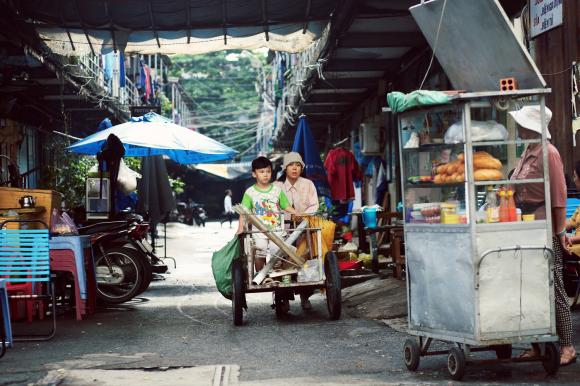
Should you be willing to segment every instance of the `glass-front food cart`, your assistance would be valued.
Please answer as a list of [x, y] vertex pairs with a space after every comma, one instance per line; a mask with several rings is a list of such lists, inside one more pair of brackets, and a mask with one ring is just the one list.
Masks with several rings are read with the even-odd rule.
[[[549, 373], [555, 373], [559, 365], [554, 307], [552, 233], [550, 210], [546, 211], [546, 219], [534, 218], [532, 208], [514, 208], [513, 195], [526, 186], [544, 190], [546, 208], [550, 207], [549, 176], [547, 172], [547, 143], [545, 125], [541, 140], [522, 140], [518, 138], [515, 124], [508, 116], [508, 112], [530, 103], [540, 103], [543, 118], [545, 113], [544, 95], [550, 89], [536, 89], [506, 92], [460, 93], [453, 96], [451, 103], [408, 110], [398, 115], [401, 171], [404, 213], [405, 252], [407, 268], [409, 333], [419, 338], [407, 340], [404, 349], [405, 362], [410, 371], [418, 368], [420, 356], [442, 354], [448, 355], [448, 369], [453, 379], [462, 379], [467, 362], [474, 361], [472, 351], [495, 350], [499, 359], [511, 359], [512, 344], [535, 344], [540, 348], [544, 368]], [[510, 180], [509, 176], [525, 147], [541, 143], [544, 162], [543, 178]], [[451, 343], [449, 350], [429, 351], [432, 339]]]

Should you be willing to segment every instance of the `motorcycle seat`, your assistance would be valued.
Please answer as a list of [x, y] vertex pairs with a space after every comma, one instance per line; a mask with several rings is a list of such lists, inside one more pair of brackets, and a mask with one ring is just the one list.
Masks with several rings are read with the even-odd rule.
[[109, 221], [105, 222], [102, 222], [83, 227], [78, 228], [79, 235], [91, 235], [96, 233], [111, 232], [123, 230], [127, 229], [131, 224], [127, 221]]

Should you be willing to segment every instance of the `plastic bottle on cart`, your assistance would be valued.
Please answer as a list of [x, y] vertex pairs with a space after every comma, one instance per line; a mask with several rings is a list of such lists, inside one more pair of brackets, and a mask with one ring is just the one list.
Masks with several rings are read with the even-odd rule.
[[486, 197], [486, 201], [487, 223], [494, 223], [499, 221], [499, 209], [497, 195], [495, 191], [493, 190], [493, 186], [488, 186], [487, 190], [488, 190]]
[[503, 188], [499, 193], [500, 197], [500, 205], [499, 212], [500, 222], [508, 222], [510, 217], [509, 216], [509, 207], [507, 193]]
[[517, 221], [517, 210], [514, 199], [514, 193], [512, 189], [510, 187], [507, 192], [508, 208], [509, 222], [513, 222]]

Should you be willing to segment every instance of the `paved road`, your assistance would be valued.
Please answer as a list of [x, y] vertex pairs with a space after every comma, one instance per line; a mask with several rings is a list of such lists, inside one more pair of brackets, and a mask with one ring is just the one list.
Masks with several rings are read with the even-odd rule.
[[[234, 327], [231, 320], [231, 303], [215, 291], [210, 265], [211, 253], [230, 239], [234, 231], [209, 222], [205, 229], [178, 224], [169, 224], [167, 245], [168, 254], [177, 258], [177, 269], [172, 271], [165, 281], [154, 282], [143, 297], [123, 306], [105, 309], [81, 322], [76, 322], [71, 314], [60, 317], [57, 336], [50, 342], [36, 343], [20, 343], [0, 361], [0, 385], [27, 384], [43, 380], [44, 384], [140, 384], [211, 384], [216, 379], [221, 379], [221, 384], [276, 385], [301, 384], [387, 384], [448, 383], [444, 357], [432, 357], [422, 360], [419, 373], [410, 373], [403, 366], [401, 356], [401, 348], [406, 336], [375, 321], [352, 318], [346, 315], [339, 321], [328, 321], [324, 298], [320, 294], [313, 297], [313, 311], [303, 313], [297, 301], [292, 305], [291, 314], [287, 319], [277, 320], [271, 306], [271, 294], [248, 294], [249, 309], [246, 326]], [[546, 378], [540, 363], [520, 365], [504, 365], [470, 368], [465, 380], [477, 383], [542, 383], [577, 384], [580, 377], [580, 366], [576, 365], [564, 369], [558, 378]]]

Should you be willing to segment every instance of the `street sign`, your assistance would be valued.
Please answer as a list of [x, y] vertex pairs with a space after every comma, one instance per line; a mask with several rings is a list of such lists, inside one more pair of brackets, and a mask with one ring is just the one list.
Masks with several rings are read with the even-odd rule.
[[143, 105], [145, 106], [131, 106], [130, 110], [131, 112], [131, 116], [133, 117], [142, 116], [146, 114], [146, 113], [153, 112], [158, 114], [161, 115], [161, 106], [159, 105], [153, 106], [147, 105]]
[[562, 24], [563, 22], [563, 0], [530, 0], [530, 13], [531, 29], [530, 33], [532, 38], [537, 36]]

